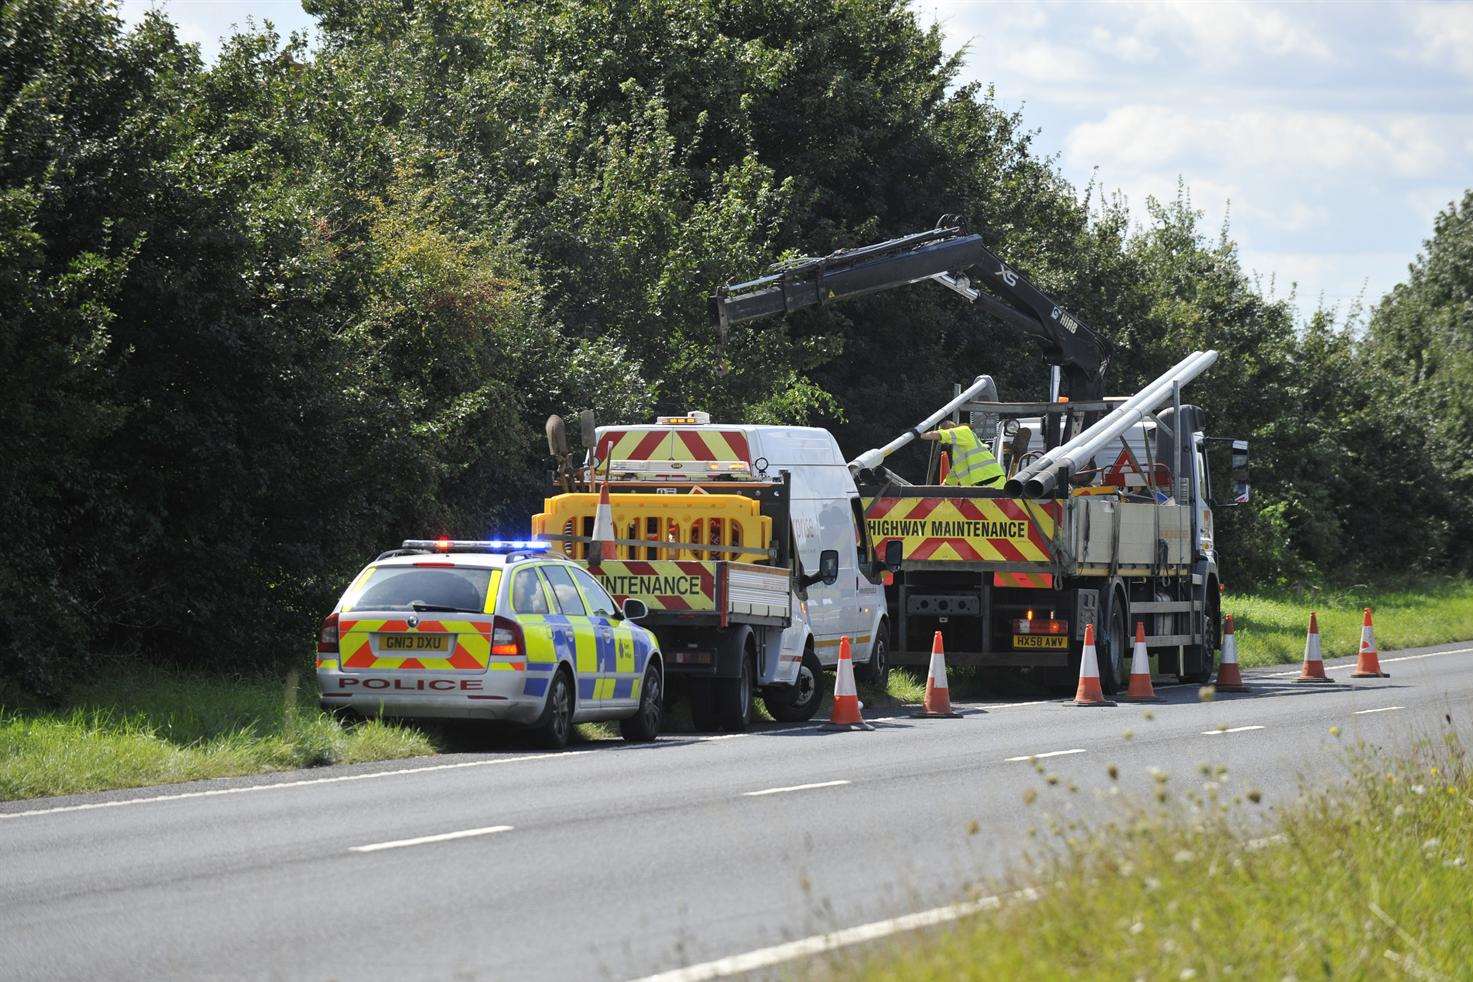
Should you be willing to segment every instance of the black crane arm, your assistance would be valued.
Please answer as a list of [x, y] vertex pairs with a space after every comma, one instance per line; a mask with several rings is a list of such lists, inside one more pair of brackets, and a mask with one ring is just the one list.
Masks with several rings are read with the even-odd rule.
[[[724, 345], [729, 326], [806, 307], [934, 279], [980, 306], [1003, 323], [1043, 341], [1053, 362], [1063, 367], [1064, 393], [1075, 400], [1103, 398], [1103, 373], [1110, 357], [1107, 343], [1094, 331], [985, 246], [980, 235], [967, 233], [957, 220], [948, 216], [934, 229], [864, 247], [838, 251], [828, 256], [785, 264], [767, 276], [721, 287], [710, 301], [711, 321]], [[988, 289], [1011, 302], [1006, 303], [975, 288], [965, 272], [974, 268]]]

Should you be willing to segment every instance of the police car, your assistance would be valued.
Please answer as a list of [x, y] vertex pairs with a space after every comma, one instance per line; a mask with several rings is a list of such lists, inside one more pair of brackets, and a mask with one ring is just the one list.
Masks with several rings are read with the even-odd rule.
[[509, 721], [530, 726], [538, 743], [554, 749], [566, 745], [576, 722], [618, 719], [625, 740], [646, 742], [657, 737], [662, 715], [663, 663], [654, 634], [635, 623], [647, 613], [643, 602], [631, 598], [621, 609], [589, 573], [575, 564], [546, 554], [546, 542], [438, 540], [406, 540], [401, 548], [385, 552], [359, 573], [322, 625], [317, 647], [316, 668], [323, 708], [368, 716], [478, 718]]

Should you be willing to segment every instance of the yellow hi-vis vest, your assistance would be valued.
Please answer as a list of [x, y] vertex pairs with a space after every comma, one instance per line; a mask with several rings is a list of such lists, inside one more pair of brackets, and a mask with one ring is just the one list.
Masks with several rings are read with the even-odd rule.
[[940, 442], [954, 448], [951, 470], [942, 484], [952, 486], [1000, 487], [1005, 479], [1005, 472], [989, 449], [968, 426], [961, 425], [940, 430]]

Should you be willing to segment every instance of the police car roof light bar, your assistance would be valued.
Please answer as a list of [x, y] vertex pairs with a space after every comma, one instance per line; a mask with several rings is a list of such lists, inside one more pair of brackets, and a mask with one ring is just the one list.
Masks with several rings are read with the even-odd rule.
[[549, 542], [537, 540], [456, 540], [442, 538], [434, 540], [404, 540], [401, 548], [413, 550], [427, 550], [440, 553], [479, 553], [502, 554], [546, 551], [549, 547]]

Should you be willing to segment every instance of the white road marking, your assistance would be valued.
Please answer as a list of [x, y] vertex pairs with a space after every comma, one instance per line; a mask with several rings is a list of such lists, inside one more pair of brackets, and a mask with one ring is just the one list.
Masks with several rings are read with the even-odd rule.
[[813, 783], [794, 786], [778, 787], [743, 793], [743, 796], [763, 796], [805, 790], [842, 786], [851, 784], [850, 780], [835, 780], [830, 782]]
[[987, 710], [1009, 708], [1017, 708], [1045, 704], [1050, 700], [1035, 700], [1029, 701], [1006, 704], [990, 705], [984, 703], [980, 705]]
[[481, 836], [514, 830], [512, 826], [502, 825], [411, 838], [350, 847], [350, 851], [363, 853]]
[[1085, 748], [1070, 749], [1006, 758], [1004, 762], [1022, 762], [1076, 754], [1087, 752]]
[[1405, 709], [1404, 706], [1389, 706], [1355, 711], [1352, 715], [1359, 715], [1379, 713]]
[[[636, 982], [700, 982], [757, 971], [797, 959], [821, 954], [852, 945], [880, 939], [896, 934], [951, 922], [970, 915], [999, 908], [1005, 897], [989, 896], [978, 900], [941, 907], [818, 935], [645, 977]], [[1037, 896], [1031, 890], [1007, 895], [1006, 899]]]
[[1202, 735], [1215, 735], [1260, 730], [1266, 729], [1264, 725], [1247, 725], [1243, 726], [1214, 730], [1202, 731]]
[[[1385, 664], [1436, 657], [1447, 655], [1462, 654], [1473, 652], [1473, 647], [1468, 647], [1420, 654], [1377, 659], [1381, 664]], [[1268, 673], [1258, 677], [1285, 677], [1298, 675], [1302, 669], [1292, 671]], [[1325, 666], [1327, 672], [1349, 669], [1355, 668], [1354, 663]]]
[[110, 808], [149, 803], [244, 794], [292, 788], [370, 780], [381, 778], [489, 766], [527, 761], [564, 759], [595, 752], [591, 750], [583, 750], [471, 761], [301, 780], [169, 794], [52, 807], [0, 814], [0, 820], [24, 817]]

